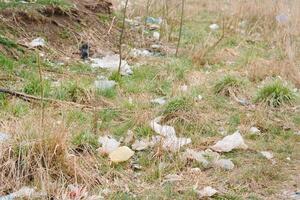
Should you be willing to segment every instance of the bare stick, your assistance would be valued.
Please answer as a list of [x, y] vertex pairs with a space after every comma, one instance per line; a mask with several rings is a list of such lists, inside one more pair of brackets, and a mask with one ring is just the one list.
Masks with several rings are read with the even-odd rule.
[[182, 0], [182, 1], [181, 5], [182, 3], [181, 17], [180, 26], [179, 37], [177, 45], [175, 57], [176, 56], [177, 58], [178, 54], [179, 48], [182, 35], [183, 21], [184, 16], [184, 12], [185, 0]]
[[41, 127], [43, 127], [44, 121], [44, 84], [42, 75], [42, 71], [40, 57], [39, 53], [37, 51], [36, 60], [37, 58], [37, 62], [39, 73], [40, 82], [41, 88], [41, 95], [40, 93], [41, 99], [41, 110], [42, 108], [41, 113]]
[[119, 40], [119, 55], [120, 57], [118, 71], [118, 75], [120, 75], [122, 62], [122, 49], [123, 37], [125, 29], [125, 22], [127, 9], [128, 1], [130, 0], [126, 0], [125, 5], [123, 19], [122, 28]]

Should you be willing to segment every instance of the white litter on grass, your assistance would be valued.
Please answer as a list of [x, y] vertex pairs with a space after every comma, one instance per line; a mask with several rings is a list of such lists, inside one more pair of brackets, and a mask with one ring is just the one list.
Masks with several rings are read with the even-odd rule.
[[262, 151], [260, 152], [262, 156], [263, 156], [269, 160], [270, 160], [274, 157], [272, 153], [267, 151]]
[[103, 76], [99, 76], [98, 78], [99, 79], [95, 81], [94, 84], [97, 89], [102, 90], [106, 90], [114, 88], [116, 84], [116, 82], [112, 80], [108, 80], [108, 78]]
[[159, 40], [160, 38], [160, 33], [156, 31], [154, 32], [153, 33], [153, 37], [155, 40]]
[[123, 147], [120, 147], [113, 151], [109, 154], [109, 157], [111, 161], [116, 163], [123, 162], [127, 161], [128, 160], [134, 155], [134, 151], [132, 151], [129, 147], [125, 146], [121, 146]]
[[220, 155], [218, 153], [214, 152], [209, 149], [205, 150], [206, 151], [201, 151], [197, 152], [197, 151], [191, 149], [187, 149], [184, 155], [185, 155], [186, 158], [190, 159], [195, 160], [202, 164], [202, 166], [206, 168], [212, 166], [212, 164], [216, 162], [219, 159]]
[[203, 100], [203, 96], [202, 95], [198, 95], [197, 100], [199, 101]]
[[289, 17], [285, 14], [280, 14], [275, 17], [275, 18], [277, 22], [283, 24], [288, 22], [289, 21]]
[[183, 180], [183, 179], [180, 175], [174, 174], [170, 174], [165, 176], [165, 181], [163, 182], [174, 182]]
[[136, 140], [132, 145], [132, 149], [134, 150], [141, 151], [146, 149], [150, 146], [150, 142], [149, 141], [145, 139], [146, 140]]
[[151, 48], [155, 50], [158, 50], [162, 48], [162, 46], [158, 44], [155, 44], [151, 45]]
[[131, 50], [130, 55], [135, 58], [140, 57], [148, 57], [153, 56], [153, 53], [148, 50], [144, 49], [137, 49], [135, 48]]
[[[107, 69], [113, 71], [117, 71], [119, 66], [120, 56], [117, 54], [113, 54], [115, 55], [108, 55], [102, 58], [91, 58], [92, 64], [90, 65], [94, 68], [100, 68]], [[133, 73], [131, 69], [131, 66], [124, 60], [122, 60], [121, 63], [121, 74], [124, 75], [130, 75]]]
[[211, 197], [218, 193], [218, 191], [210, 186], [209, 186], [207, 187], [206, 187], [199, 191], [196, 191], [199, 196], [199, 198], [210, 197]]
[[100, 137], [98, 141], [99, 141], [99, 143], [103, 146], [101, 147], [100, 148], [100, 152], [103, 153], [108, 154], [112, 152], [117, 149], [120, 145], [120, 144], [121, 143], [116, 140], [108, 136], [103, 136], [105, 137]]
[[15, 192], [5, 196], [0, 197], [0, 200], [10, 200], [24, 198], [35, 198], [43, 196], [45, 196], [45, 194], [36, 192], [37, 191], [33, 188], [27, 187], [22, 187], [22, 188]]
[[162, 117], [158, 117], [156, 118], [150, 122], [150, 127], [158, 134], [164, 137], [154, 137], [152, 140], [152, 144], [157, 144], [154, 142], [162, 142], [162, 147], [166, 150], [168, 150], [174, 152], [179, 151], [179, 149], [183, 146], [191, 143], [191, 139], [189, 138], [177, 138], [176, 133], [174, 127], [165, 125], [160, 125], [159, 123]]
[[251, 127], [250, 130], [249, 130], [251, 134], [260, 134], [261, 131], [256, 127]]
[[124, 143], [127, 144], [131, 143], [134, 139], [134, 132], [132, 130], [128, 130], [126, 136], [124, 140]]
[[46, 43], [44, 39], [40, 37], [37, 38], [31, 41], [28, 45], [28, 46], [32, 48], [45, 46], [45, 42]]
[[295, 135], [296, 135], [300, 136], [300, 131], [296, 132], [295, 131]]
[[4, 142], [9, 139], [10, 139], [10, 136], [8, 134], [0, 132], [0, 143]]
[[227, 159], [219, 159], [221, 160], [216, 160], [218, 161], [214, 162], [214, 166], [227, 170], [232, 170], [234, 168], [234, 164], [231, 160]]
[[183, 92], [187, 92], [188, 90], [188, 86], [186, 85], [182, 85], [181, 87], [180, 85], [180, 90]]
[[157, 98], [150, 101], [151, 103], [156, 104], [163, 105], [167, 102], [164, 97], [159, 97], [161, 98]]
[[211, 147], [212, 150], [219, 152], [229, 152], [234, 149], [239, 148], [243, 149], [247, 149], [248, 147], [244, 142], [244, 140], [241, 135], [239, 131], [237, 131], [234, 133], [235, 134], [229, 135], [225, 137], [221, 140], [216, 143], [216, 144]]
[[217, 24], [212, 24], [208, 27], [213, 31], [215, 31], [219, 29], [219, 25]]

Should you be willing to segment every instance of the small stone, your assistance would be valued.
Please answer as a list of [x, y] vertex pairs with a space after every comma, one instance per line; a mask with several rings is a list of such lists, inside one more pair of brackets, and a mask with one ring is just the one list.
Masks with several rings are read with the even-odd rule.
[[232, 170], [234, 168], [234, 164], [231, 160], [227, 159], [219, 159], [221, 160], [217, 160], [214, 164], [215, 166], [226, 170]]
[[250, 131], [251, 134], [259, 134], [261, 131], [256, 127], [251, 127], [249, 131]]

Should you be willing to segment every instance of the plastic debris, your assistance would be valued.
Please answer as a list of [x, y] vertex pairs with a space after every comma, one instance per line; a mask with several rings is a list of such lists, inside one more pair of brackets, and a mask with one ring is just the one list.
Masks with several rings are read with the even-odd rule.
[[160, 38], [160, 33], [156, 31], [154, 32], [153, 33], [153, 37], [155, 40], [159, 40]]
[[210, 197], [211, 197], [218, 193], [218, 191], [210, 186], [208, 186], [199, 191], [196, 191], [199, 196], [199, 198]]
[[37, 38], [31, 41], [28, 45], [28, 46], [32, 48], [45, 46], [45, 42], [46, 43], [44, 39], [40, 37]]
[[190, 159], [195, 160], [202, 164], [202, 166], [206, 168], [211, 166], [219, 159], [220, 155], [218, 153], [214, 152], [209, 149], [205, 150], [206, 151], [201, 151], [197, 152], [197, 151], [191, 149], [187, 149], [185, 153], [185, 157]]
[[212, 24], [208, 27], [213, 31], [215, 31], [219, 29], [219, 25], [217, 24]]
[[10, 136], [8, 134], [0, 132], [0, 143], [3, 142], [4, 142], [9, 139], [10, 139]]
[[219, 152], [229, 152], [234, 149], [239, 148], [243, 149], [247, 149], [248, 147], [244, 142], [244, 141], [239, 131], [236, 131], [234, 134], [230, 135], [229, 135], [225, 137], [221, 140], [216, 143], [216, 144], [211, 147], [212, 150]]
[[262, 156], [263, 156], [269, 160], [270, 160], [274, 157], [272, 153], [267, 151], [262, 151], [260, 152]]
[[88, 193], [86, 187], [72, 184], [68, 185], [68, 199], [86, 199], [88, 195]]
[[165, 181], [163, 182], [174, 182], [183, 180], [183, 179], [180, 175], [174, 174], [170, 174], [165, 176]]
[[216, 160], [218, 161], [214, 162], [214, 166], [227, 170], [232, 170], [234, 168], [234, 164], [231, 160], [227, 159], [219, 159], [221, 160]]
[[129, 143], [133, 142], [134, 138], [134, 132], [132, 130], [128, 130], [125, 138], [124, 141], [125, 144], [129, 144]]
[[249, 130], [251, 134], [260, 134], [261, 131], [256, 127], [251, 127], [250, 130]]
[[133, 48], [135, 49], [132, 49], [130, 53], [132, 57], [136, 58], [139, 57], [147, 57], [154, 56], [154, 54], [148, 50], [144, 49], [139, 49]]
[[146, 23], [149, 24], [161, 24], [162, 22], [162, 18], [147, 17], [146, 19]]
[[159, 50], [163, 47], [162, 46], [158, 44], [155, 44], [151, 45], [151, 48], [154, 50]]
[[[115, 55], [108, 55], [102, 58], [92, 58], [90, 59], [92, 62], [91, 66], [94, 68], [100, 68], [107, 69], [113, 71], [117, 71], [119, 66], [119, 62], [120, 56], [117, 54], [113, 54]], [[121, 63], [121, 74], [124, 75], [130, 75], [133, 73], [131, 69], [131, 66], [124, 60], [122, 60]]]
[[157, 98], [150, 101], [151, 103], [156, 104], [163, 105], [167, 102], [164, 97], [159, 97], [161, 98]]
[[296, 135], [300, 136], [300, 131], [296, 132], [295, 131], [295, 135]]
[[132, 151], [129, 147], [125, 146], [121, 146], [123, 147], [120, 147], [113, 151], [109, 154], [109, 157], [111, 161], [116, 163], [123, 162], [128, 160], [134, 155], [134, 151]]
[[290, 195], [290, 199], [295, 200], [300, 200], [300, 190], [299, 192], [295, 192]]
[[182, 92], [187, 92], [188, 90], [188, 86], [186, 85], [182, 85], [181, 84], [180, 89]]
[[36, 191], [34, 188], [27, 187], [23, 187], [17, 191], [5, 196], [0, 196], [0, 200], [10, 200], [24, 198], [37, 198], [43, 196], [45, 196], [45, 194], [37, 192]]
[[197, 101], [199, 101], [203, 100], [203, 96], [202, 95], [198, 95], [197, 97]]
[[177, 138], [175, 130], [172, 126], [162, 125], [159, 124], [161, 117], [158, 117], [156, 118], [150, 122], [150, 126], [155, 132], [161, 136], [163, 136], [163, 138], [159, 137], [154, 137], [152, 140], [152, 144], [157, 144], [154, 142], [162, 142], [162, 147], [166, 150], [168, 150], [174, 152], [178, 151], [182, 146], [192, 143], [190, 138]]
[[97, 89], [102, 90], [106, 90], [114, 88], [116, 84], [116, 82], [112, 80], [108, 80], [108, 78], [103, 76], [99, 76], [98, 78], [99, 79], [95, 81], [94, 84]]
[[283, 24], [287, 23], [289, 21], [289, 17], [285, 14], [280, 14], [275, 17], [277, 22]]
[[100, 148], [100, 152], [103, 153], [108, 154], [115, 150], [120, 146], [120, 142], [119, 142], [114, 139], [109, 137], [109, 136], [99, 137], [99, 143], [103, 146], [101, 147]]
[[134, 150], [141, 151], [147, 149], [150, 145], [149, 141], [147, 140], [136, 140], [132, 145], [132, 149]]

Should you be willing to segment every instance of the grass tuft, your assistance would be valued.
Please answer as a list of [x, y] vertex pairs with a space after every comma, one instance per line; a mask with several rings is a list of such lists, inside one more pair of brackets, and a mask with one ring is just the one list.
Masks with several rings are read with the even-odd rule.
[[166, 106], [163, 112], [165, 114], [169, 114], [182, 111], [187, 111], [191, 110], [193, 106], [193, 100], [187, 97], [178, 97], [178, 98], [171, 100]]
[[217, 94], [221, 94], [226, 96], [230, 96], [230, 93], [235, 91], [237, 90], [244, 84], [243, 81], [242, 81], [237, 78], [233, 76], [227, 75], [229, 76], [226, 76], [217, 82], [214, 86], [214, 93]]
[[269, 106], [273, 107], [277, 107], [281, 106], [285, 104], [291, 104], [295, 99], [295, 95], [293, 91], [281, 81], [280, 80], [276, 80], [262, 87], [258, 92], [256, 97], [254, 101], [257, 103], [260, 102], [266, 103]]

